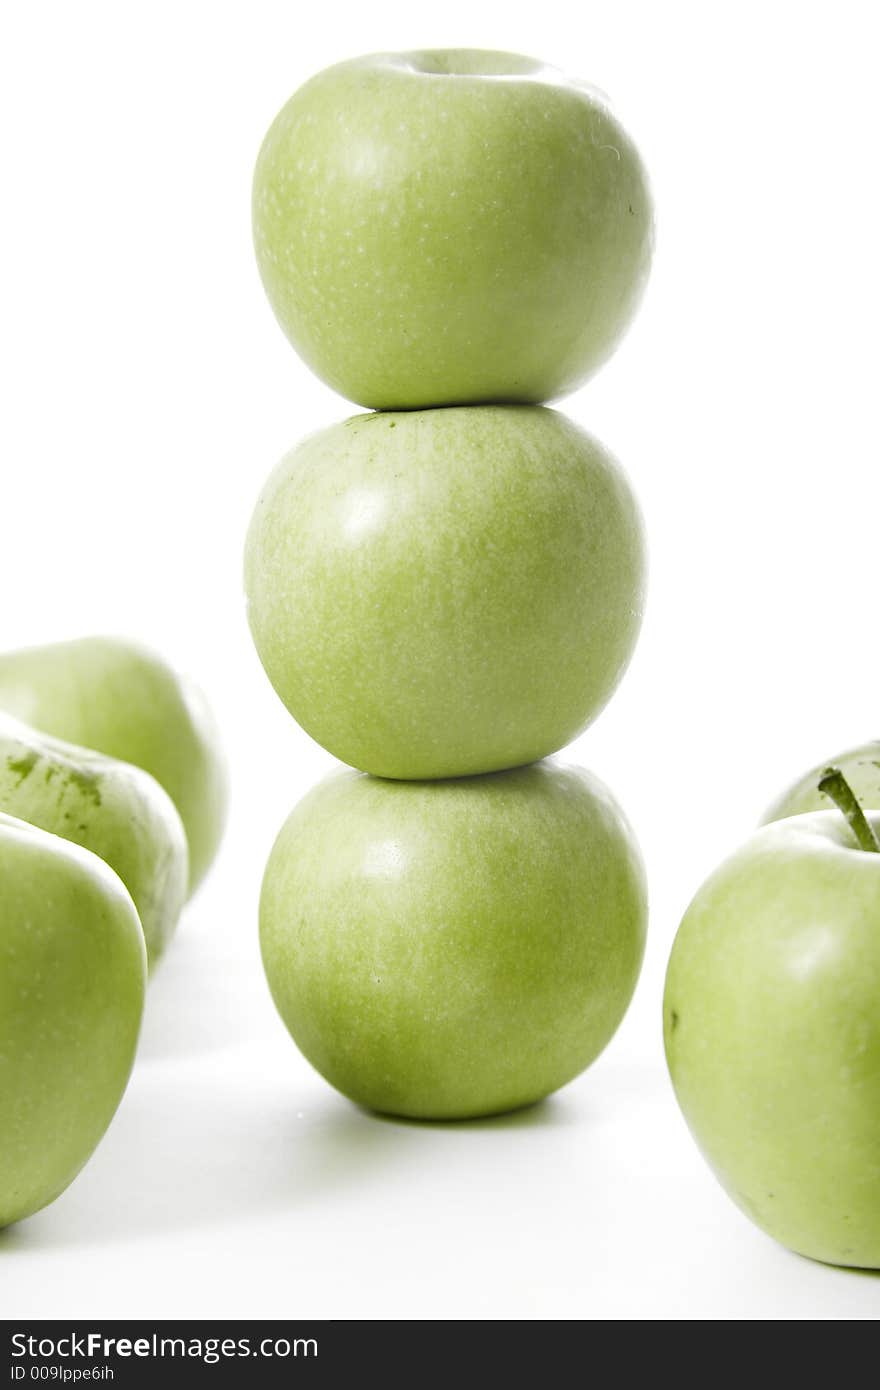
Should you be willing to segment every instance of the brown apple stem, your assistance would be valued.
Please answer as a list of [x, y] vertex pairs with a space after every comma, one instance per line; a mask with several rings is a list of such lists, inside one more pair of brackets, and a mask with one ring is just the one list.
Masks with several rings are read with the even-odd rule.
[[852, 830], [861, 850], [880, 853], [880, 842], [874, 829], [867, 819], [857, 798], [842, 771], [835, 767], [827, 767], [818, 782], [818, 789], [830, 798], [844, 815]]

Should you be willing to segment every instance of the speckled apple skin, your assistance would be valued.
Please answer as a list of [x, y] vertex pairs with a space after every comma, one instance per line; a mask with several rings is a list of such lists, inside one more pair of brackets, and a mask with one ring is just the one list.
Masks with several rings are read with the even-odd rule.
[[[730, 1197], [767, 1233], [800, 1254], [838, 1265], [880, 1268], [880, 855], [860, 851], [838, 811], [800, 816], [762, 828], [708, 879], [687, 911], [675, 941], [665, 988], [664, 1027], [667, 1058], [679, 1105], [700, 1148]], [[880, 814], [869, 817], [880, 832]]]
[[827, 759], [813, 768], [785, 791], [764, 813], [763, 824], [812, 811], [830, 809], [833, 805], [830, 798], [817, 787], [824, 770], [833, 765], [842, 771], [862, 807], [880, 809], [880, 741], [874, 740]]
[[157, 961], [176, 928], [188, 892], [188, 857], [185, 830], [174, 804], [158, 782], [140, 768], [48, 736], [0, 711], [0, 810], [89, 849], [112, 867], [125, 884], [138, 910], [151, 967]]
[[48, 734], [142, 768], [160, 783], [177, 807], [186, 831], [189, 854], [190, 894], [199, 885], [217, 854], [226, 821], [228, 796], [226, 768], [215, 723], [202, 693], [150, 649], [122, 638], [95, 636], [0, 654], [0, 707]]
[[276, 841], [265, 872], [259, 913], [263, 960], [275, 1003], [299, 1048], [324, 1077], [350, 1099], [379, 1111], [418, 1118], [453, 1119], [505, 1111], [536, 1101], [574, 1078], [594, 1060], [617, 1029], [635, 988], [643, 953], [646, 923], [646, 892], [640, 855], [631, 829], [607, 788], [585, 771], [545, 763], [490, 776], [426, 784], [384, 781], [346, 770], [326, 779], [297, 805]]
[[19, 1221], [54, 1200], [73, 1180], [100, 1140], [122, 1097], [133, 1063], [143, 1007], [146, 972], [144, 940], [135, 908], [120, 879], [94, 853], [0, 813], [0, 1227]]
[[461, 51], [366, 56], [322, 71], [297, 91], [275, 119], [259, 153], [253, 182], [253, 226], [257, 260], [268, 298], [287, 336], [310, 368], [339, 393], [367, 407], [397, 409], [501, 401], [542, 402], [574, 390], [609, 357], [635, 312], [648, 274], [653, 242], [652, 205], [645, 172], [633, 143], [595, 89], [517, 55]]
[[257, 504], [246, 543], [245, 578], [251, 631], [266, 673], [291, 714], [324, 748], [349, 765], [386, 777], [423, 779], [482, 773], [531, 762], [562, 747], [583, 730], [607, 702], [627, 664], [639, 630], [644, 598], [644, 542], [638, 507], [624, 473], [599, 443], [559, 414], [540, 407], [485, 407], [357, 416], [305, 440], [274, 470]]

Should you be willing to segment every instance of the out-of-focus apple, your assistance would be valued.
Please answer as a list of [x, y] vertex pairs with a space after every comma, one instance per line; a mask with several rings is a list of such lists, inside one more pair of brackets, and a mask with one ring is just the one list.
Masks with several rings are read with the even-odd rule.
[[133, 1063], [144, 1001], [146, 966], [144, 939], [136, 910], [121, 880], [100, 858], [77, 845], [0, 813], [0, 1190], [0, 1227], [18, 1220], [48, 1204], [66, 1188], [91, 1155], [119, 1104]]
[[188, 884], [188, 858], [185, 831], [176, 807], [162, 787], [143, 769], [61, 741], [29, 727], [0, 711], [0, 810], [76, 843], [98, 855], [119, 875], [132, 897], [142, 925], [150, 964], [154, 965], [174, 931], [186, 899]]
[[158, 781], [174, 802], [185, 827], [189, 852], [190, 892], [194, 891], [212, 863], [222, 837], [227, 811], [227, 778], [215, 723], [203, 695], [157, 654], [136, 643], [113, 637], [93, 637], [23, 649], [0, 655], [0, 706], [28, 724], [56, 737], [145, 769]]
[[834, 804], [825, 791], [819, 789], [823, 770], [831, 764], [842, 772], [855, 795], [863, 807], [880, 810], [880, 741], [874, 740], [858, 746], [816, 765], [790, 786], [764, 813], [763, 824], [812, 811], [830, 809]]
[[666, 981], [664, 1015], [666, 1055], [679, 1104], [698, 1145], [729, 1195], [763, 1230], [798, 1253], [835, 1264], [880, 1268], [880, 842], [880, 812], [864, 816], [838, 768], [818, 779], [851, 819], [850, 826], [838, 810], [808, 813], [764, 826], [710, 876], [689, 906], [675, 940]]

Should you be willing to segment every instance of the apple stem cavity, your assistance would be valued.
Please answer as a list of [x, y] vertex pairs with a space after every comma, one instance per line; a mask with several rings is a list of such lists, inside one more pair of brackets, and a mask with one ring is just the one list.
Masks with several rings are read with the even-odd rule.
[[861, 849], [868, 852], [880, 853], [880, 842], [873, 827], [866, 817], [862, 808], [849, 783], [840, 768], [830, 766], [824, 770], [818, 784], [818, 789], [832, 800], [845, 817]]

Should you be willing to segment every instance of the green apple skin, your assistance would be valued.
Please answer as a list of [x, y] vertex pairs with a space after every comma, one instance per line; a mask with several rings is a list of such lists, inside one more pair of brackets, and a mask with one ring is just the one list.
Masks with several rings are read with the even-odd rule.
[[642, 524], [633, 492], [618, 465], [598, 442], [555, 411], [527, 406], [485, 406], [357, 416], [308, 438], [280, 462], [257, 503], [246, 544], [245, 582], [251, 631], [266, 673], [285, 705], [307, 732], [341, 761], [386, 778], [425, 779], [482, 773], [532, 762], [563, 747], [592, 721], [612, 694], [628, 662], [641, 624], [646, 568]]
[[68, 1186], [92, 1154], [119, 1104], [132, 1068], [144, 1002], [146, 962], [143, 934], [135, 908], [119, 877], [94, 853], [0, 812], [0, 1178], [0, 1228], [20, 1220], [50, 1203]]
[[58, 738], [144, 769], [164, 788], [176, 806], [186, 831], [189, 853], [190, 893], [201, 883], [218, 850], [225, 825], [228, 799], [226, 771], [215, 723], [202, 694], [153, 651], [124, 639], [98, 636], [0, 654], [0, 706], [31, 726]]
[[155, 964], [176, 927], [188, 892], [188, 853], [184, 828], [173, 802], [156, 780], [139, 768], [44, 735], [0, 711], [0, 810], [80, 845], [98, 855], [119, 875], [132, 897], [142, 925], [150, 966]]
[[271, 306], [288, 338], [311, 369], [340, 394], [364, 406], [389, 410], [504, 401], [539, 403], [575, 390], [611, 355], [639, 305], [654, 245], [652, 203], [644, 168], [632, 142], [598, 92], [532, 60], [504, 53], [454, 50], [371, 55], [323, 70], [295, 93], [274, 121], [259, 152], [253, 183], [253, 231], [258, 265]]
[[827, 810], [834, 804], [825, 793], [819, 790], [818, 785], [824, 771], [830, 766], [840, 769], [860, 804], [866, 808], [880, 809], [880, 741], [870, 741], [819, 763], [785, 791], [765, 813], [762, 823], [767, 823], [818, 810]]
[[330, 775], [299, 803], [280, 832], [267, 864], [260, 903], [261, 946], [266, 974], [278, 1011], [299, 1048], [320, 1073], [348, 1098], [379, 1112], [424, 1119], [458, 1119], [506, 1111], [535, 1102], [582, 1073], [604, 1048], [627, 1010], [640, 971], [646, 928], [646, 894], [642, 862], [632, 831], [605, 785], [585, 771], [543, 763], [494, 775], [433, 783], [385, 781], [347, 770]]
[[[666, 1055], [677, 1098], [696, 1142], [728, 1194], [759, 1227], [793, 1251], [831, 1264], [880, 1268], [880, 854], [861, 851], [839, 811], [802, 815], [763, 827], [707, 880], [688, 909], [676, 937], [666, 980], [664, 1015]], [[868, 817], [880, 831], [880, 814]]]

